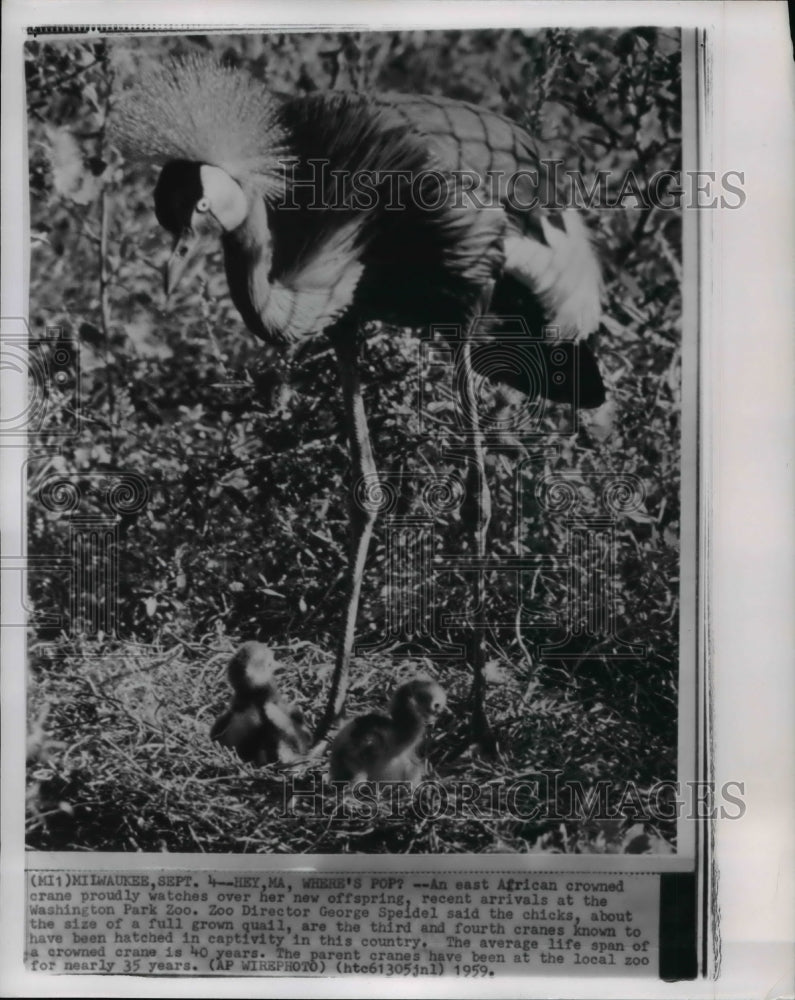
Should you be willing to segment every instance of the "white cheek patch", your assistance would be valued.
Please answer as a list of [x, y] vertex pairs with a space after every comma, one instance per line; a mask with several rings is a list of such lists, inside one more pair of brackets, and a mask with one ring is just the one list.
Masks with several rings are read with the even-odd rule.
[[201, 165], [200, 172], [203, 194], [209, 203], [209, 210], [215, 217], [225, 231], [229, 232], [238, 228], [244, 221], [248, 213], [248, 204], [243, 190], [232, 177], [220, 168], [208, 165]]

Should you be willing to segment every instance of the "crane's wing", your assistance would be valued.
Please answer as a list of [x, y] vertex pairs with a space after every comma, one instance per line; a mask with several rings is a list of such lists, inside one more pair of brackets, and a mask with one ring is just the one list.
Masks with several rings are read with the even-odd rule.
[[373, 102], [382, 108], [388, 121], [398, 121], [425, 138], [440, 166], [463, 176], [473, 172], [483, 179], [483, 191], [502, 205], [510, 222], [505, 242], [504, 272], [538, 296], [548, 326], [557, 326], [563, 339], [575, 339], [595, 331], [600, 319], [602, 290], [601, 272], [580, 213], [572, 208], [564, 208], [556, 185], [555, 171], [540, 159], [530, 136], [515, 122], [482, 107], [445, 98], [406, 94], [374, 95]]
[[[469, 322], [483, 288], [495, 277], [494, 312], [523, 315], [534, 334], [554, 326], [560, 339], [579, 340], [597, 327], [601, 310], [601, 272], [580, 215], [555, 204], [554, 178], [540, 160], [528, 133], [507, 118], [474, 105], [436, 97], [326, 93], [283, 102], [278, 130], [287, 137], [291, 159], [284, 200], [266, 205], [274, 250], [271, 265], [249, 278], [254, 320], [271, 336], [293, 342], [318, 333], [346, 315], [415, 326]], [[595, 363], [594, 390], [588, 405], [598, 405], [605, 393]]]

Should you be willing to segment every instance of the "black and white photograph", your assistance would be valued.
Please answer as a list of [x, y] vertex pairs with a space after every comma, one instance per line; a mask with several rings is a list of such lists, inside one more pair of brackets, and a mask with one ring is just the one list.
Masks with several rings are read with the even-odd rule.
[[[724, 485], [742, 459], [727, 443], [727, 412], [752, 426], [784, 386], [760, 376], [761, 352], [739, 366], [731, 296], [792, 281], [776, 242], [748, 268], [748, 289], [725, 282], [740, 246], [732, 229], [761, 205], [751, 165], [768, 132], [749, 127], [748, 162], [725, 155], [728, 61], [721, 49], [723, 5], [682, 5], [681, 21], [655, 3], [572, 17], [557, 4], [493, 4], [494, 17], [452, 17], [459, 4], [430, 4], [427, 16], [382, 16], [352, 2], [347, 17], [235, 17], [143, 19], [17, 17], [12, 67], [5, 55], [4, 126], [13, 112], [21, 145], [10, 168], [8, 132], [3, 147], [4, 218], [21, 201], [25, 225], [11, 244], [4, 224], [0, 447], [4, 478], [3, 567], [3, 735], [6, 874], [23, 877], [24, 973], [38, 982], [157, 982], [163, 977], [267, 977], [439, 983], [485, 991], [515, 982], [611, 982], [677, 989], [721, 976], [726, 923], [721, 930], [719, 830], [780, 834], [783, 813], [749, 820], [757, 789], [731, 753], [727, 725], [743, 708], [725, 697], [745, 671], [725, 642], [733, 627], [781, 662], [782, 573], [749, 599], [752, 538], [771, 567], [786, 550], [786, 532], [771, 542], [782, 491], [773, 486], [769, 524], [740, 528], [741, 487]], [[782, 475], [785, 437], [755, 435], [745, 467]], [[759, 305], [777, 339], [788, 306], [783, 292]], [[763, 666], [740, 726], [762, 725]], [[781, 695], [771, 722], [793, 693], [771, 673]], [[756, 762], [765, 740], [738, 741]]]
[[671, 790], [678, 776], [678, 708], [683, 674], [694, 699], [694, 651], [680, 647], [683, 618], [694, 633], [693, 546], [682, 560], [682, 523], [694, 539], [695, 509], [682, 510], [682, 437], [695, 435], [695, 407], [683, 408], [683, 341], [682, 256], [682, 40], [679, 30], [429, 31], [35, 39], [26, 45], [31, 201], [30, 329], [46, 367], [64, 360], [29, 460], [28, 552], [43, 568], [30, 574], [29, 845], [40, 850], [197, 851], [288, 853], [673, 853], [678, 846]]

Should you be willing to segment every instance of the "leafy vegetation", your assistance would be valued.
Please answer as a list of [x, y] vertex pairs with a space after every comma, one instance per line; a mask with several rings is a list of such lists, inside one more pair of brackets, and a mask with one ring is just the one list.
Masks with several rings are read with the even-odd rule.
[[[510, 574], [490, 575], [491, 628], [488, 709], [502, 748], [497, 761], [477, 760], [467, 748], [468, 665], [440, 657], [440, 644], [465, 640], [469, 580], [462, 573], [443, 573], [435, 592], [437, 620], [458, 616], [417, 647], [400, 643], [354, 660], [348, 713], [384, 709], [389, 691], [405, 676], [422, 671], [441, 680], [454, 711], [434, 731], [428, 757], [451, 797], [462, 779], [496, 787], [549, 770], [592, 789], [605, 780], [618, 798], [630, 783], [642, 799], [657, 781], [676, 779], [681, 397], [681, 214], [642, 203], [659, 171], [679, 169], [680, 46], [675, 33], [646, 29], [629, 32], [401, 32], [348, 35], [199, 36], [28, 44], [27, 53], [31, 211], [31, 335], [68, 348], [70, 379], [52, 385], [30, 457], [29, 555], [70, 560], [74, 517], [108, 519], [108, 492], [122, 473], [145, 483], [146, 502], [117, 506], [118, 597], [111, 608], [101, 589], [84, 584], [77, 595], [57, 567], [31, 572], [29, 846], [41, 849], [301, 851], [667, 850], [675, 835], [670, 822], [637, 828], [637, 816], [562, 821], [551, 797], [537, 796], [551, 818], [529, 822], [501, 810], [468, 820], [285, 816], [284, 776], [301, 781], [322, 768], [322, 759], [256, 770], [208, 740], [209, 727], [228, 696], [223, 666], [239, 641], [255, 637], [274, 646], [283, 664], [283, 688], [314, 723], [323, 708], [342, 610], [347, 550], [347, 447], [332, 351], [321, 338], [293, 366], [246, 331], [228, 296], [219, 250], [165, 304], [158, 274], [167, 243], [152, 214], [153, 172], [126, 164], [107, 139], [106, 124], [117, 93], [169, 55], [204, 49], [247, 68], [275, 90], [293, 93], [329, 88], [439, 93], [480, 103], [524, 123], [546, 154], [588, 179], [605, 170], [615, 206], [585, 208], [605, 273], [605, 321], [593, 345], [610, 387], [610, 402], [594, 415], [548, 405], [532, 442], [512, 433], [526, 405], [507, 390], [493, 389], [484, 401], [496, 416], [487, 465], [494, 502], [488, 545], [494, 555], [543, 554], [548, 559], [525, 580], [521, 615]], [[367, 332], [362, 367], [378, 467], [397, 488], [399, 513], [417, 513], [423, 484], [462, 478], [455, 404], [444, 383], [421, 366], [416, 333], [377, 325]], [[640, 486], [639, 502], [614, 518], [615, 573], [605, 561], [591, 568], [612, 600], [617, 625], [610, 643], [577, 632], [573, 659], [541, 654], [541, 646], [562, 640], [570, 592], [570, 523], [543, 505], [536, 485], [555, 476], [575, 485], [587, 514], [599, 514], [600, 483], [623, 476]], [[360, 610], [359, 636], [381, 636], [385, 627], [386, 519], [381, 518], [371, 551]], [[439, 512], [434, 525], [435, 555], [466, 551], [466, 503]], [[64, 481], [80, 491], [77, 510], [52, 500]], [[643, 647], [624, 659], [611, 656], [618, 640]], [[91, 572], [106, 557], [85, 554]]]

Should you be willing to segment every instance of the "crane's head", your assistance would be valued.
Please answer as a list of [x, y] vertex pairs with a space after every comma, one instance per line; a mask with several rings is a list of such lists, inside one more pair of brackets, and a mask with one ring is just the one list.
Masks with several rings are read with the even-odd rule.
[[244, 222], [248, 212], [248, 202], [242, 187], [224, 170], [215, 166], [177, 159], [166, 164], [161, 173], [154, 191], [155, 211], [158, 221], [174, 238], [173, 250], [165, 269], [164, 278], [166, 295], [174, 289], [190, 263], [210, 242], [225, 232], [232, 232]]
[[241, 646], [230, 659], [227, 669], [227, 675], [230, 685], [238, 698], [243, 703], [267, 701], [275, 697], [276, 691], [275, 673], [278, 666], [270, 648], [263, 644], [255, 641], [248, 641]]
[[424, 723], [433, 723], [446, 708], [447, 700], [446, 694], [439, 684], [432, 680], [426, 679], [415, 679], [399, 686], [393, 694], [391, 704], [391, 712], [394, 719], [402, 719], [407, 715]]
[[286, 182], [285, 167], [292, 159], [281, 114], [281, 104], [262, 83], [242, 70], [224, 66], [197, 54], [151, 69], [141, 68], [134, 86], [118, 95], [110, 121], [110, 133], [117, 146], [130, 160], [157, 165], [162, 170], [154, 193], [157, 219], [175, 238], [174, 250], [166, 270], [167, 290], [173, 287], [210, 236], [233, 231], [244, 219], [251, 199], [276, 200], [283, 195]]

